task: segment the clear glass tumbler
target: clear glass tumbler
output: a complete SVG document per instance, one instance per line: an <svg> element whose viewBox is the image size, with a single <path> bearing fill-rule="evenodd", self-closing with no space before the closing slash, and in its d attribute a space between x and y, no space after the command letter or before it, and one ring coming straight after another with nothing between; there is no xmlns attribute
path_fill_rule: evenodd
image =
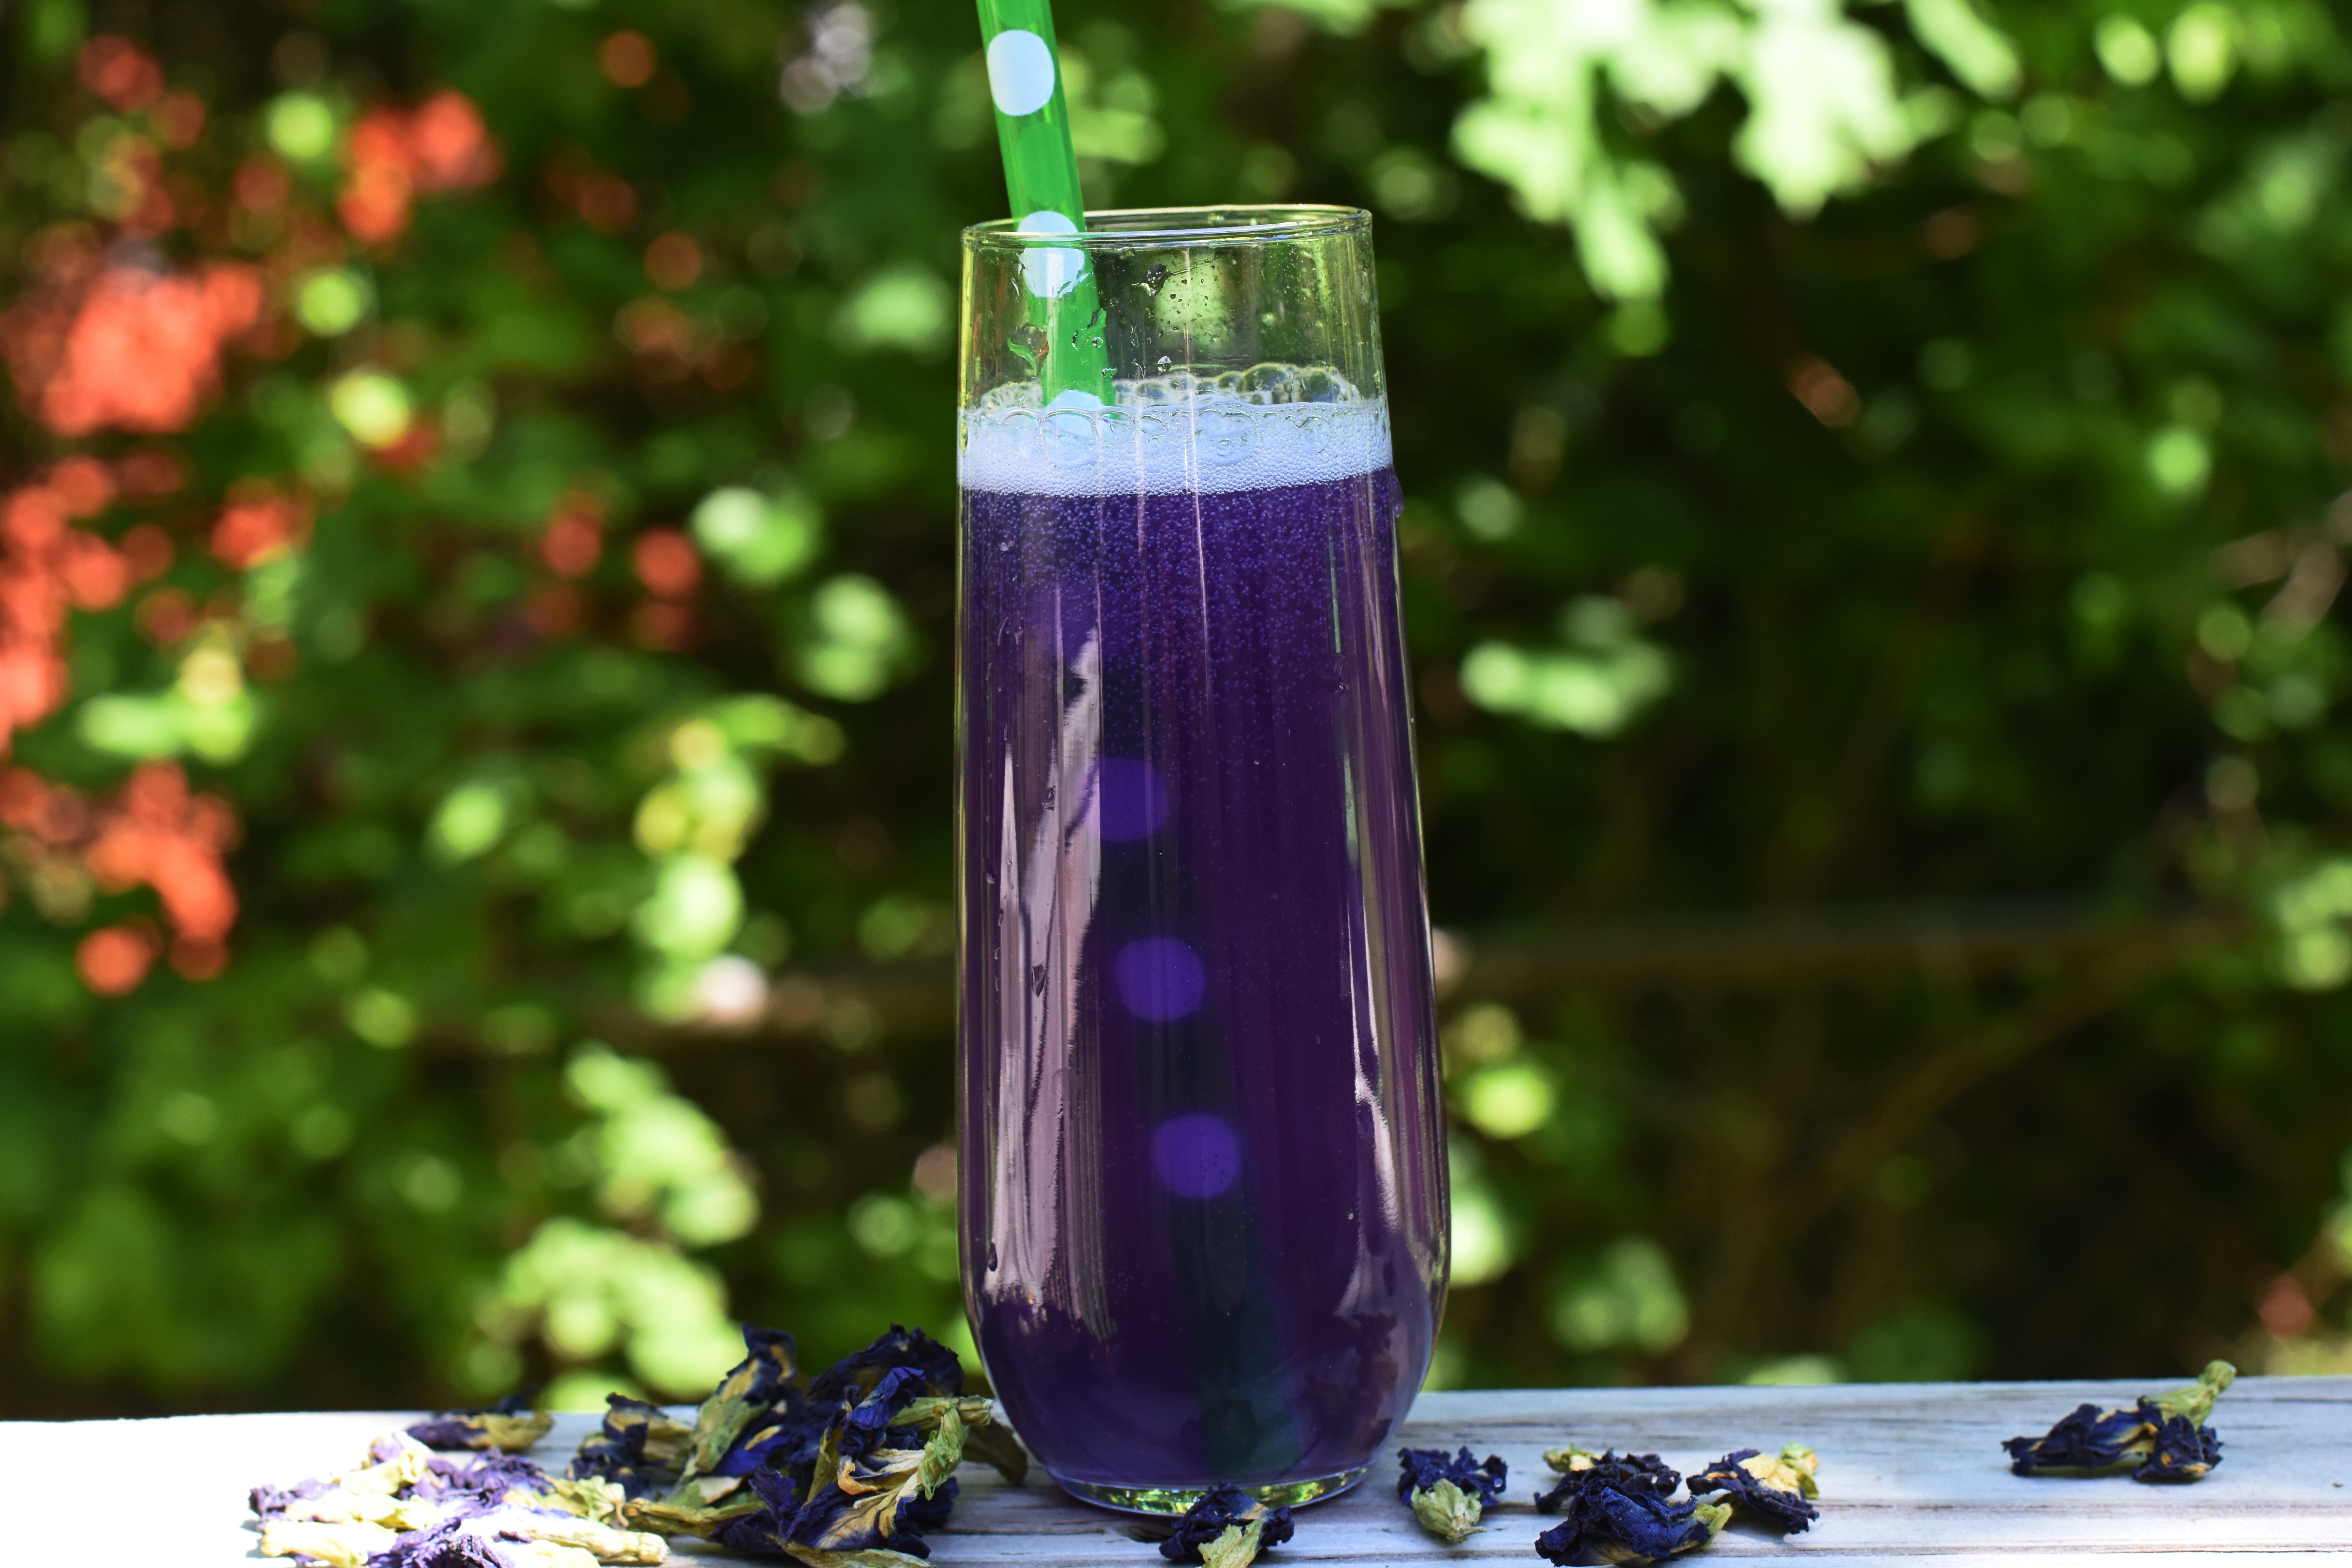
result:
<svg viewBox="0 0 2352 1568"><path fill-rule="evenodd" d="M1270 1501L1303 1502L1352 1485L1405 1415L1426 1372L1446 1286L1448 1214L1431 963L1394 531L1400 497L1390 457L1367 213L1322 206L1096 213L1084 235L1023 233L1003 221L965 231L961 361L959 758L961 1222L965 1296L980 1349L1003 1409L1046 1471L1082 1499L1146 1512L1179 1511L1212 1485L1238 1485Z"/></svg>

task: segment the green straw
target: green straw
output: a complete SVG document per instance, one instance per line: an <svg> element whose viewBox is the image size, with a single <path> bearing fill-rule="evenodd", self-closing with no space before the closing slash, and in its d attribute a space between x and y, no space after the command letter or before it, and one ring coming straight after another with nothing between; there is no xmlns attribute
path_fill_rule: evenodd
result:
<svg viewBox="0 0 2352 1568"><path fill-rule="evenodd" d="M1085 229L1085 213L1048 0L977 0L1011 207L1023 231L1077 233ZM1023 261L1034 333L1031 343L1012 345L1036 366L1045 401L1108 402L1111 391L1097 288L1087 253L1080 247L1031 247Z"/></svg>

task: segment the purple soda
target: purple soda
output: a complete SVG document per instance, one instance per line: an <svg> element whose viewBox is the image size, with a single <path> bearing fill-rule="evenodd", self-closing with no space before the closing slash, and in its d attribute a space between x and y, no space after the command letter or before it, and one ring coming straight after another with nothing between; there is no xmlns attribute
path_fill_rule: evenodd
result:
<svg viewBox="0 0 2352 1568"><path fill-rule="evenodd" d="M1428 940L1393 537L1398 494L1376 405L1339 411L1334 433L1264 406L1225 415L1224 447L1186 434L1174 456L1057 467L976 460L967 430L961 580L962 1240L968 1307L994 1388L1022 1437L1056 1479L1102 1498L1227 1482L1265 1487L1344 1478L1385 1445L1425 1375L1444 1289L1446 1212ZM1075 437L1113 452L1121 432L1082 427Z"/></svg>

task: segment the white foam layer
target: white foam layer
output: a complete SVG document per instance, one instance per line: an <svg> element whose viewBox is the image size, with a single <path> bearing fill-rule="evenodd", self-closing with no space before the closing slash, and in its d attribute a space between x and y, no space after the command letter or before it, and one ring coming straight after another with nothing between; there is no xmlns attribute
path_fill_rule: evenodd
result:
<svg viewBox="0 0 2352 1568"><path fill-rule="evenodd" d="M1066 394L1051 407L1039 407L1034 388L1006 389L961 416L959 480L965 489L1062 496L1232 492L1337 480L1385 469L1392 461L1385 401L1355 399L1332 377L1313 384L1333 401L1269 400L1266 390L1214 384L1123 384L1108 406L1092 406L1085 395Z"/></svg>

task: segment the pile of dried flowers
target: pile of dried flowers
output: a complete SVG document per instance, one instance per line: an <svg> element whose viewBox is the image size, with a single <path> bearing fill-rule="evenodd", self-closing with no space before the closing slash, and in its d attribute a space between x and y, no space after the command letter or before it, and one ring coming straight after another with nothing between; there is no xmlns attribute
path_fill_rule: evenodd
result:
<svg viewBox="0 0 2352 1568"><path fill-rule="evenodd" d="M964 1396L957 1357L919 1332L897 1328L802 1384L790 1334L746 1327L746 1354L687 1424L644 1402L614 1394L602 1427L583 1443L565 1477L556 1479L517 1453L544 1436L552 1421L513 1399L484 1411L450 1413L378 1440L359 1469L288 1488L257 1487L250 1502L262 1522L263 1554L302 1558L338 1568L572 1568L665 1562L667 1535L697 1535L746 1554L793 1559L816 1568L919 1568L929 1549L921 1535L946 1521L957 1491L953 1472L968 1452L1019 1481L1027 1457L995 1419L989 1400Z"/></svg>

